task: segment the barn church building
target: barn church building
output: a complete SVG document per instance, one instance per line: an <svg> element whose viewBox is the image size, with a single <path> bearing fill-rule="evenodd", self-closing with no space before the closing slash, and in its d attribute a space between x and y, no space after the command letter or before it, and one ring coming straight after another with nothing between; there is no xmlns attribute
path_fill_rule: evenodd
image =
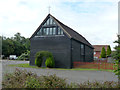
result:
<svg viewBox="0 0 120 90"><path fill-rule="evenodd" d="M93 49L94 49L92 45L81 35L74 30L64 24L57 19L53 16L50 14L47 15L47 16L37 29L30 38L31 45L30 52L30 65L35 65L35 54L39 51L48 51L52 53L55 61L55 68L73 68L73 63L76 62L92 62L93 60Z"/></svg>

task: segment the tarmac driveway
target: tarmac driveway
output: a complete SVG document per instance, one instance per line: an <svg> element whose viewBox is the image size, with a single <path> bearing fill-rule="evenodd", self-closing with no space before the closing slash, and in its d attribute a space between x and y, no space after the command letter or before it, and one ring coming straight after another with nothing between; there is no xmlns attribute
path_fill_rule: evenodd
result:
<svg viewBox="0 0 120 90"><path fill-rule="evenodd" d="M96 80L101 81L118 81L117 76L115 76L115 74L111 72L103 71L87 71L71 70L63 70L47 69L40 69L30 68L14 67L9 67L6 65L11 64L25 63L29 63L29 61L3 61L2 65L3 67L2 74L4 77L4 73L10 72L14 72L15 68L18 68L22 70L27 69L25 70L30 71L36 73L38 75L50 75L55 74L60 77L65 78L66 78L66 79L68 83L73 82L80 83L88 80L92 81Z"/></svg>

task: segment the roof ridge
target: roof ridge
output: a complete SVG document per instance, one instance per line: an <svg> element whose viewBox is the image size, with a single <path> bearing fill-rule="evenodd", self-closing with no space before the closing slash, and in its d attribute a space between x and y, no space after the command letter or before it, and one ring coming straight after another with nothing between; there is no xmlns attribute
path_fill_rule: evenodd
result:
<svg viewBox="0 0 120 90"><path fill-rule="evenodd" d="M42 25L42 23L44 23L45 20L49 17L53 18L58 25L60 27L62 28L60 29L64 29L63 30L69 38L72 38L82 43L83 43L92 48L95 48L84 38L86 37L84 37L80 34L71 28L61 22L53 16L50 14L47 15L47 16L43 21L34 33L30 38L31 39L36 33Z"/></svg>
<svg viewBox="0 0 120 90"><path fill-rule="evenodd" d="M73 31L77 34L81 36L83 38L92 46L85 38L86 37L84 37L79 33L77 32L73 29L61 22L53 16L50 14L56 21L68 28L72 31Z"/></svg>

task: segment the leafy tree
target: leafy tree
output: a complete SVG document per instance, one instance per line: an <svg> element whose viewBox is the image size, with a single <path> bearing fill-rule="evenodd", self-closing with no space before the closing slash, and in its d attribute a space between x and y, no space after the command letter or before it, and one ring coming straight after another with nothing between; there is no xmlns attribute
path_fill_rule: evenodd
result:
<svg viewBox="0 0 120 90"><path fill-rule="evenodd" d="M18 56L19 56L26 51L26 50L25 46L20 43L21 42L14 41L14 47L15 45L14 51L15 49L14 54Z"/></svg>
<svg viewBox="0 0 120 90"><path fill-rule="evenodd" d="M104 47L103 46L101 53L101 58L106 58L106 51Z"/></svg>
<svg viewBox="0 0 120 90"><path fill-rule="evenodd" d="M22 34L18 33L17 33L13 36L15 37L8 38L4 36L2 36L2 54L6 56L4 57L9 57L9 55L13 54L18 56L27 51L28 50L30 50L30 42L29 38L26 38L20 35Z"/></svg>
<svg viewBox="0 0 120 90"><path fill-rule="evenodd" d="M120 35L118 35L118 40L117 40L113 43L117 43L118 45L114 47L115 51L113 55L113 57L115 60L115 67L118 69L114 70L114 72L117 76L118 74L118 77L119 81L118 79L120 85Z"/></svg>
<svg viewBox="0 0 120 90"><path fill-rule="evenodd" d="M109 45L107 48L107 56L110 56L111 52L111 49Z"/></svg>
<svg viewBox="0 0 120 90"><path fill-rule="evenodd" d="M16 41L21 42L21 40L22 38L20 33L17 33L13 36L15 36L14 39Z"/></svg>
<svg viewBox="0 0 120 90"><path fill-rule="evenodd" d="M8 38L6 39L5 37L5 41L3 38L2 43L2 54L6 56L7 57L11 54L15 53L14 52L14 44L12 40Z"/></svg>

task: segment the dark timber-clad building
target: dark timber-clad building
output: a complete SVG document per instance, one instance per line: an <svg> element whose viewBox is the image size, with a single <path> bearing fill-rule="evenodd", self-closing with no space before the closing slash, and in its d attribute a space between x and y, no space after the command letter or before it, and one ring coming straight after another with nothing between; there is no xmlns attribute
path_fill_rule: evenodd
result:
<svg viewBox="0 0 120 90"><path fill-rule="evenodd" d="M48 15L41 24L30 38L31 43L30 64L31 65L35 65L35 56L36 52L41 51L48 51L52 53L55 61L55 68L72 68L73 66L73 62L92 62L93 60L93 49L94 49L92 45L81 35L69 27L65 25L50 14L48 14Z"/></svg>

